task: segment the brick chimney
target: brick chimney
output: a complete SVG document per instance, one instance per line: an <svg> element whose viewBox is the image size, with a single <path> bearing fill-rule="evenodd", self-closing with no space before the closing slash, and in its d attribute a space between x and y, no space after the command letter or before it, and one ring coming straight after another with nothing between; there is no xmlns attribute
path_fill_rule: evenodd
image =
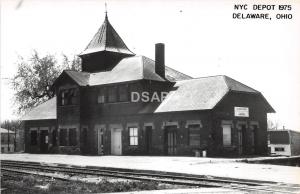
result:
<svg viewBox="0 0 300 194"><path fill-rule="evenodd" d="M162 43L159 43L155 44L155 73L162 77L163 78L165 78L165 45Z"/></svg>

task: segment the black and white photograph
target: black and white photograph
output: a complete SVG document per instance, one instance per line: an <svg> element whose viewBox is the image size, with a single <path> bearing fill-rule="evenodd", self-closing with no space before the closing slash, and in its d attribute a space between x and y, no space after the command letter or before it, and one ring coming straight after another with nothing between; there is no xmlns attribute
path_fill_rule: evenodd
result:
<svg viewBox="0 0 300 194"><path fill-rule="evenodd" d="M240 0L64 0L0 0L0 134L1 138L0 171L0 194L71 194L94 193L144 194L262 193L295 194L300 192L300 1L296 0Z"/></svg>

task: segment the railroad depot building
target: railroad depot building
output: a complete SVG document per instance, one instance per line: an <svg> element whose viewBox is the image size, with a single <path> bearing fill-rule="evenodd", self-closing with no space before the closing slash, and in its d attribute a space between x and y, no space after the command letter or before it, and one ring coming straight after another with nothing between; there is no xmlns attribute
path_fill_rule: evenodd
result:
<svg viewBox="0 0 300 194"><path fill-rule="evenodd" d="M221 75L208 77L193 78L166 66L164 62L164 44L160 43L155 45L155 61L143 56L138 56L130 51L110 23L106 14L104 22L80 56L82 60L82 71L63 71L53 84L56 96L48 101L34 108L23 117L25 133L25 152L32 153L56 153L98 155L194 155L196 151L206 151L209 156L263 155L268 153L267 138L267 113L273 113L273 109L260 92L245 85L229 77Z"/></svg>

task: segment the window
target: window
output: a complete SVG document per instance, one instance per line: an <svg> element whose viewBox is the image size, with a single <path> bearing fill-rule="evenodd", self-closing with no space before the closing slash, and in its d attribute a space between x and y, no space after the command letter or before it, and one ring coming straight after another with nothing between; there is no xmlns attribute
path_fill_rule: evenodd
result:
<svg viewBox="0 0 300 194"><path fill-rule="evenodd" d="M31 130L30 134L30 138L31 144L32 146L37 145L37 130Z"/></svg>
<svg viewBox="0 0 300 194"><path fill-rule="evenodd" d="M78 90L74 88L73 89L69 89L69 101L71 105L75 105L78 104Z"/></svg>
<svg viewBox="0 0 300 194"><path fill-rule="evenodd" d="M121 86L117 89L119 89L119 100L120 102L124 102L128 101L128 87L126 85L122 85L124 86Z"/></svg>
<svg viewBox="0 0 300 194"><path fill-rule="evenodd" d="M97 98L97 103L105 103L105 90L106 89L103 88L99 89L99 90Z"/></svg>
<svg viewBox="0 0 300 194"><path fill-rule="evenodd" d="M67 146L67 129L60 129L60 134L59 138L60 142L60 146Z"/></svg>
<svg viewBox="0 0 300 194"><path fill-rule="evenodd" d="M78 89L74 88L70 88L72 89L66 89L61 91L61 105L73 105L78 104Z"/></svg>
<svg viewBox="0 0 300 194"><path fill-rule="evenodd" d="M138 145L138 128L136 127L131 127L130 126L129 131L130 145Z"/></svg>
<svg viewBox="0 0 300 194"><path fill-rule="evenodd" d="M72 128L70 129L69 130L69 145L72 146L76 146L77 142L76 128Z"/></svg>
<svg viewBox="0 0 300 194"><path fill-rule="evenodd" d="M223 145L226 146L231 146L231 125L224 125L222 126L223 130Z"/></svg>
<svg viewBox="0 0 300 194"><path fill-rule="evenodd" d="M68 93L66 91L62 91L61 94L61 105L66 105L67 103L66 99L67 101L66 97L66 93Z"/></svg>
<svg viewBox="0 0 300 194"><path fill-rule="evenodd" d="M108 102L116 102L117 100L117 92L116 87L110 87L108 90Z"/></svg>
<svg viewBox="0 0 300 194"><path fill-rule="evenodd" d="M275 147L275 151L284 152L285 151L284 147Z"/></svg>
<svg viewBox="0 0 300 194"><path fill-rule="evenodd" d="M196 124L192 125L189 125L189 145L194 146L200 146L200 125Z"/></svg>

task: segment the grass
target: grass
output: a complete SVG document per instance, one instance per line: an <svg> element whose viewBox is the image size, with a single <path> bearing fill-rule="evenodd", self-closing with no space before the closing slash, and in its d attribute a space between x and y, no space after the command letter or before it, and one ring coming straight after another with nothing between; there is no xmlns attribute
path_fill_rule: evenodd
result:
<svg viewBox="0 0 300 194"><path fill-rule="evenodd" d="M88 183L73 181L49 180L51 179L37 177L30 175L22 176L16 178L7 178L5 177L1 179L1 187L7 189L1 192L4 194L20 194L18 193L27 194L36 194L53 193L66 194L70 193L74 194L91 193L96 193L119 192L132 191L151 190L177 188L178 187L164 184L160 184L156 182L144 181L110 181L106 179L101 180L99 183Z"/></svg>

